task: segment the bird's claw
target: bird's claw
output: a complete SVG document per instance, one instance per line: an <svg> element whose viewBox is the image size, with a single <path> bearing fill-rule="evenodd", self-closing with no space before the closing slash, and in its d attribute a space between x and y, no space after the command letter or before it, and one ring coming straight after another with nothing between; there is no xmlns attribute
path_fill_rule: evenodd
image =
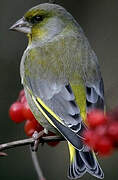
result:
<svg viewBox="0 0 118 180"><path fill-rule="evenodd" d="M40 131L39 133L36 131L33 133L32 138L35 140L33 145L31 146L32 150L33 151L37 151L38 149L38 147L41 136L43 136L44 132L45 134L44 130Z"/></svg>

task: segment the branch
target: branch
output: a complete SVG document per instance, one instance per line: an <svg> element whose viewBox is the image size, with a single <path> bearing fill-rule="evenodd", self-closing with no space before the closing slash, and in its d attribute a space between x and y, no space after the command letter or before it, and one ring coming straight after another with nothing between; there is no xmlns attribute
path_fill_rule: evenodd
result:
<svg viewBox="0 0 118 180"><path fill-rule="evenodd" d="M31 145L35 143L35 139L33 138L27 138L29 139L25 139L11 142L2 144L0 146L0 151L16 147L21 146L27 145ZM41 137L39 143L42 143L56 141L64 141L64 138L59 136L49 136L45 137Z"/></svg>
<svg viewBox="0 0 118 180"><path fill-rule="evenodd" d="M44 177L43 173L39 164L39 162L37 156L37 152L33 151L32 150L30 146L30 150L33 163L37 174L38 175L38 179L41 180L46 180Z"/></svg>

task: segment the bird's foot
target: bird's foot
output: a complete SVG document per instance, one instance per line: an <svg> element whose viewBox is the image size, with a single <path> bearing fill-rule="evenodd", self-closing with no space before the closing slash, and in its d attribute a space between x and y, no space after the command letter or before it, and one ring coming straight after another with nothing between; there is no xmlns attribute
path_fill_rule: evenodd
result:
<svg viewBox="0 0 118 180"><path fill-rule="evenodd" d="M32 150L33 151L37 151L38 149L39 142L41 137L44 135L45 131L43 130L38 133L36 130L33 134L32 137L35 141L33 145L31 146Z"/></svg>

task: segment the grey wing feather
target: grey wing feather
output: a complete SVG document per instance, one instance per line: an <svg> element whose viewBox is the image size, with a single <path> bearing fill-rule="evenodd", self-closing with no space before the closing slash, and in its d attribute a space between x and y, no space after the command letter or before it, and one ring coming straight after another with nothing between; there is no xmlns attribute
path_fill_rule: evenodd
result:
<svg viewBox="0 0 118 180"><path fill-rule="evenodd" d="M86 86L86 95L87 97L86 96L87 111L88 111L94 108L103 109L104 111L104 87L102 78L101 77L100 81L98 81L96 85Z"/></svg>
<svg viewBox="0 0 118 180"><path fill-rule="evenodd" d="M76 105L75 98L70 85L69 84L65 85L63 83L63 87L59 86L58 91L57 89L57 85L55 85L55 92L54 89L54 84L52 83L51 85L51 82L49 87L48 85L48 81L47 83L45 81L45 86L41 86L41 85L39 82L40 86L38 85L38 89L37 87L36 85L37 81L35 80L27 77L28 85L31 90L32 90L34 95L41 98L48 107L57 115L61 118L62 122L74 132L77 133L81 128L81 123L82 119L81 119L79 107ZM47 89L46 84L47 84L48 88L48 91L44 90ZM51 91L53 91L53 95L52 96ZM37 92L37 88L38 90Z"/></svg>
<svg viewBox="0 0 118 180"><path fill-rule="evenodd" d="M85 174L86 170L86 166L81 157L79 151L76 151L76 154L74 162L71 164L70 163L69 169L68 178L71 179L76 179L81 177Z"/></svg>
<svg viewBox="0 0 118 180"><path fill-rule="evenodd" d="M94 176L99 178L102 179L104 178L104 174L92 151L91 152L88 148L88 153L87 151L85 152L76 150L76 155L73 163L71 164L70 164L69 168L69 172L68 177L71 179L76 179L81 177L87 172L93 175Z"/></svg>
<svg viewBox="0 0 118 180"><path fill-rule="evenodd" d="M82 151L80 151L76 150L76 156L74 161L73 164L70 164L69 171L69 176L70 180L72 177L73 179L80 178L80 177L87 172L98 178L102 179L104 178L104 174L98 162L97 161L95 156L93 152L86 146ZM104 90L103 81L101 77L100 81L96 82L96 85L90 84L92 85L86 85L86 99L87 111L89 111L94 108L97 108L104 109ZM87 127L82 123L81 126L81 132Z"/></svg>

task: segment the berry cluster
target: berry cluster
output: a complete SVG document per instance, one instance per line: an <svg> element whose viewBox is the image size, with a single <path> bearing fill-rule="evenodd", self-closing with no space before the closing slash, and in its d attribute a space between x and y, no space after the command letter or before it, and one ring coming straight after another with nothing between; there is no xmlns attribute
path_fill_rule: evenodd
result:
<svg viewBox="0 0 118 180"><path fill-rule="evenodd" d="M92 149L100 155L104 156L109 155L113 152L114 149L118 148L118 109L116 109L110 113L106 113L106 115L103 111L95 109L88 113L86 121L87 121L87 125L89 126L89 129L84 131L83 135L85 139L85 144L86 144Z"/></svg>
<svg viewBox="0 0 118 180"><path fill-rule="evenodd" d="M26 135L31 137L35 131L39 132L43 130L43 128L38 122L35 118L31 111L26 99L25 95L24 90L21 90L18 97L17 101L12 104L9 110L9 115L12 120L16 123L20 123L25 121L24 130L26 134ZM56 146L59 142L60 141L54 141L52 142L48 142L48 145L52 146ZM49 131L48 136L51 136L56 135L54 133L50 132ZM46 134L43 135L46 136Z"/></svg>

